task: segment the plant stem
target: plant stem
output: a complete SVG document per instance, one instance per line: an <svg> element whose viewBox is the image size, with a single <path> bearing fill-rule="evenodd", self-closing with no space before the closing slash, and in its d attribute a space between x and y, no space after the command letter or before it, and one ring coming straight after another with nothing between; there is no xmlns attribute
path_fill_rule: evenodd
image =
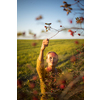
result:
<svg viewBox="0 0 100 100"><path fill-rule="evenodd" d="M49 39L52 38L59 33L59 30L56 34L49 38Z"/></svg>

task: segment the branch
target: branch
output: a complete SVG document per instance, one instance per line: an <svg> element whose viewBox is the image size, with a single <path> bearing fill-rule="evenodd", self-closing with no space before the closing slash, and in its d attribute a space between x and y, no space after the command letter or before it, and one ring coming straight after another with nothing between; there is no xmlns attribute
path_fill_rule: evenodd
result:
<svg viewBox="0 0 100 100"><path fill-rule="evenodd" d="M78 0L76 3L70 5L74 5L78 3Z"/></svg>
<svg viewBox="0 0 100 100"><path fill-rule="evenodd" d="M58 31L58 30L51 27L51 29L53 29L57 31Z"/></svg>
<svg viewBox="0 0 100 100"><path fill-rule="evenodd" d="M80 29L84 30L84 28L72 27L70 28L66 28L69 29Z"/></svg>
<svg viewBox="0 0 100 100"><path fill-rule="evenodd" d="M85 5L83 5L79 2L83 7Z"/></svg>
<svg viewBox="0 0 100 100"><path fill-rule="evenodd" d="M56 34L49 38L50 39L57 35L59 32L63 31L63 29L60 30L60 31L56 29L52 28L50 28L55 30L58 31ZM70 28L66 28L66 30L69 29L80 29L84 30L84 28L72 27Z"/></svg>
<svg viewBox="0 0 100 100"><path fill-rule="evenodd" d="M84 90L84 86L80 85L82 86L79 86L75 89L67 94L64 98L64 100L67 100L72 96L82 91L84 91L83 88Z"/></svg>
<svg viewBox="0 0 100 100"><path fill-rule="evenodd" d="M59 30L56 34L49 38L49 39L52 38L59 33Z"/></svg>
<svg viewBox="0 0 100 100"><path fill-rule="evenodd" d="M71 82L70 82L68 86L64 89L59 97L59 100L63 100L61 99L66 95L73 85L77 83L81 78L82 80L82 78L84 74L84 73L85 72L81 73L81 75Z"/></svg>
<svg viewBox="0 0 100 100"><path fill-rule="evenodd" d="M80 9L83 10L85 10L79 6L79 4L77 4Z"/></svg>
<svg viewBox="0 0 100 100"><path fill-rule="evenodd" d="M76 9L75 8L71 10L82 10L84 11L84 9L83 8L77 9Z"/></svg>
<svg viewBox="0 0 100 100"><path fill-rule="evenodd" d="M76 12L75 11L74 15L77 14L82 14L83 16L84 12L83 13L77 12Z"/></svg>

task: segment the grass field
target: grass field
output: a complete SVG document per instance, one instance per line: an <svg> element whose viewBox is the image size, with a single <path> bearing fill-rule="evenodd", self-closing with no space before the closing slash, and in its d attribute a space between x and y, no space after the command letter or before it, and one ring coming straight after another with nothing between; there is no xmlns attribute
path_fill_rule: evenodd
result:
<svg viewBox="0 0 100 100"><path fill-rule="evenodd" d="M36 66L36 62L37 58L39 55L40 50L42 42L42 40L17 40L17 65L18 63L17 72L17 78L20 79L18 78L23 78L27 79L27 76L31 75L32 73L33 75L33 71L32 71L27 68L27 64L30 64L34 69ZM84 40L82 39L69 39L67 40L50 40L49 43L48 47L45 49L44 54L44 58L45 60L45 56L47 52L51 51L55 51L59 56L59 62L58 60L59 65L58 65L59 67L64 65L68 62L65 62L62 64L59 63L63 61L72 55L78 54L77 53L76 49L82 45L83 43L84 45ZM34 42L38 44L36 46L32 46L33 41ZM75 44L75 41L78 41L79 43L80 44ZM67 65L67 66L71 67L68 65Z"/></svg>
<svg viewBox="0 0 100 100"><path fill-rule="evenodd" d="M84 50L82 50L84 49L83 45L84 43L84 39L60 39L56 40L49 40L49 44L47 48L45 49L44 54L44 59L46 59L46 57L45 57L47 52L52 51L56 52L58 55L59 59L58 63L56 67L59 67L63 72L67 70L73 70L84 71ZM31 77L32 75L37 73L35 67L36 69L36 62L40 52L41 45L43 40L17 40L17 79L19 79L23 81L28 81ZM73 63L72 63L70 59L73 55L80 57L80 59ZM35 47L34 45L33 47L32 43L36 43ZM81 48L83 47L83 49ZM30 66L32 67L29 67Z"/></svg>

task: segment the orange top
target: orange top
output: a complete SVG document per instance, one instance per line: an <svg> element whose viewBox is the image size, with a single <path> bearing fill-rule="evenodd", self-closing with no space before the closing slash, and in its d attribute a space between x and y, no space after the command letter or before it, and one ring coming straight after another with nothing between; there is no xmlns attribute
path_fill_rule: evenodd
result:
<svg viewBox="0 0 100 100"><path fill-rule="evenodd" d="M48 71L47 73L47 68L44 67L44 65L41 65L44 63L42 62L38 59L37 60L37 65L36 69L40 79L40 85L41 93L43 94L41 98L41 100L45 100L43 97L45 96L45 92L47 92L47 90L45 88L45 78L49 78L47 76ZM61 73L62 71L61 70L57 68L57 72Z"/></svg>

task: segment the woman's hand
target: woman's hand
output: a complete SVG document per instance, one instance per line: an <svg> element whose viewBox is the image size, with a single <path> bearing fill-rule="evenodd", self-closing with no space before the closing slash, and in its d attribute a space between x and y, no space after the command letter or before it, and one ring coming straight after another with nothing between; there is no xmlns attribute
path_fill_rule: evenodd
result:
<svg viewBox="0 0 100 100"><path fill-rule="evenodd" d="M46 40L43 40L41 48L41 50L43 50L47 47L49 43L49 39L44 39Z"/></svg>

